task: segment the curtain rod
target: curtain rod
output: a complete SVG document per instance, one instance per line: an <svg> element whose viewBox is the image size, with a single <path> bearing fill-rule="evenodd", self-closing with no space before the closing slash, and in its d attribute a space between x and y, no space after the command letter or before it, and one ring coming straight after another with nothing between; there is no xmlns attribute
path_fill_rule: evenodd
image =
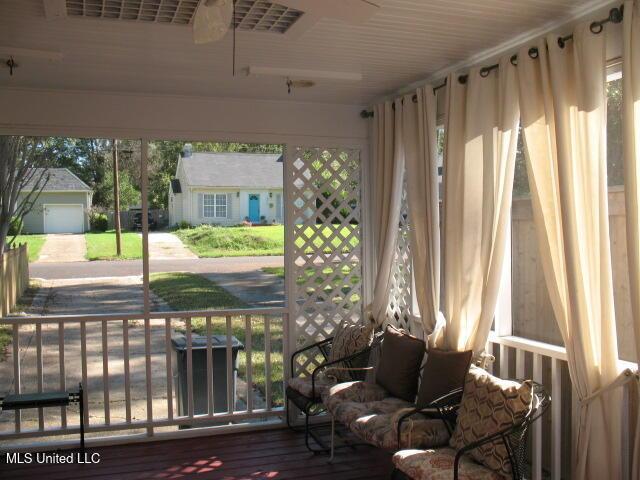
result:
<svg viewBox="0 0 640 480"><path fill-rule="evenodd" d="M590 31L594 34L600 34L604 29L604 24L611 23L617 24L622 22L624 11L624 4L619 7L615 7L610 10L608 16L601 20L595 21L590 24ZM499 64L493 64L481 68L479 72L480 76L486 77L494 70L499 69ZM564 48L567 42L573 39L573 34L558 37L557 41L559 48ZM538 47L531 47L528 51L528 55L532 58L538 58L539 52ZM374 116L374 111L362 110L359 115L363 118L370 118ZM440 89L446 86L447 82L446 77L442 84L432 88L434 94ZM459 83L464 84L468 81L468 74L458 76ZM517 66L518 55L515 54L510 57L510 64ZM417 102L417 95L414 94L412 98L413 102Z"/></svg>

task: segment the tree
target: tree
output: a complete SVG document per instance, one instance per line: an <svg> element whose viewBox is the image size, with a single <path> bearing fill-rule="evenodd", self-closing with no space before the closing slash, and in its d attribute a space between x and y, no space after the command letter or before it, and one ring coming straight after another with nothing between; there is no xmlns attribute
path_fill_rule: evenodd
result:
<svg viewBox="0 0 640 480"><path fill-rule="evenodd" d="M35 202L49 179L49 175L46 169L49 164L45 148L46 146L40 139L20 136L0 136L0 257L6 248L8 233L13 221L20 220L33 208Z"/></svg>
<svg viewBox="0 0 640 480"><path fill-rule="evenodd" d="M140 192L136 187L133 180L128 172L120 170L119 177L119 189L120 193L119 197L121 210L127 210L129 207L139 205L141 201ZM113 169L110 168L105 177L105 179L100 188L103 193L102 199L105 208L112 209L114 205L114 182Z"/></svg>

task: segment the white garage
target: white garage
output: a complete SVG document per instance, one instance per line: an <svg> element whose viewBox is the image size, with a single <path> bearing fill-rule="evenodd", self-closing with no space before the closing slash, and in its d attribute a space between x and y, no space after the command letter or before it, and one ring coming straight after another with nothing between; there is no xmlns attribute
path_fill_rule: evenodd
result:
<svg viewBox="0 0 640 480"><path fill-rule="evenodd" d="M36 171L31 177L31 183L26 185L19 198L24 199L35 187L35 179L41 178L45 175L48 180L37 197L33 201L33 205L29 212L23 217L24 233L83 233L89 229L89 218L88 213L91 206L92 196L92 191L86 184L69 170L65 168L50 168L45 171Z"/></svg>
<svg viewBox="0 0 640 480"><path fill-rule="evenodd" d="M83 233L85 229L84 209L82 204L75 205L71 204L44 204L44 233Z"/></svg>

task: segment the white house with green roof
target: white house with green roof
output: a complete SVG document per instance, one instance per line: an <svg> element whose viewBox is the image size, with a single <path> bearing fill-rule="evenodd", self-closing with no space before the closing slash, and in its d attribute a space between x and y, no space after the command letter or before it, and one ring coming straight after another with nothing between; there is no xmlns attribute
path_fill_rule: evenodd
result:
<svg viewBox="0 0 640 480"><path fill-rule="evenodd" d="M198 153L185 150L179 158L175 177L169 184L169 221L171 226L186 222L192 225L208 224L217 225L237 225L247 220L255 224L262 223L271 224L283 222L283 167L282 154L242 153Z"/></svg>

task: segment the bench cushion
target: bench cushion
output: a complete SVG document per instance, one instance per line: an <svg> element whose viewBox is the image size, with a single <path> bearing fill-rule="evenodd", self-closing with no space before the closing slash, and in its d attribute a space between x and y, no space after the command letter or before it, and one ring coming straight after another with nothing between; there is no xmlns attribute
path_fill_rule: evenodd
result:
<svg viewBox="0 0 640 480"><path fill-rule="evenodd" d="M393 462L396 468L412 479L417 480L452 480L456 450L449 448L442 448L435 450L402 450L393 455ZM462 455L459 466L459 480L502 480L506 478L476 462L466 455Z"/></svg>
<svg viewBox="0 0 640 480"><path fill-rule="evenodd" d="M400 445L398 441L398 424L401 417L414 409L402 409L392 413L385 413L369 414L361 416L351 423L350 428L353 433L362 440L379 448L396 451L400 448L433 448L446 445L450 436L442 419L430 418L421 414L415 414L403 421L401 434Z"/></svg>
<svg viewBox="0 0 640 480"><path fill-rule="evenodd" d="M322 375L317 375L315 381L315 392L313 391L312 384L312 380L311 376L305 377L299 377L293 378L288 382L288 386L307 398L315 400L320 400L322 393L335 384L336 382L333 378Z"/></svg>

